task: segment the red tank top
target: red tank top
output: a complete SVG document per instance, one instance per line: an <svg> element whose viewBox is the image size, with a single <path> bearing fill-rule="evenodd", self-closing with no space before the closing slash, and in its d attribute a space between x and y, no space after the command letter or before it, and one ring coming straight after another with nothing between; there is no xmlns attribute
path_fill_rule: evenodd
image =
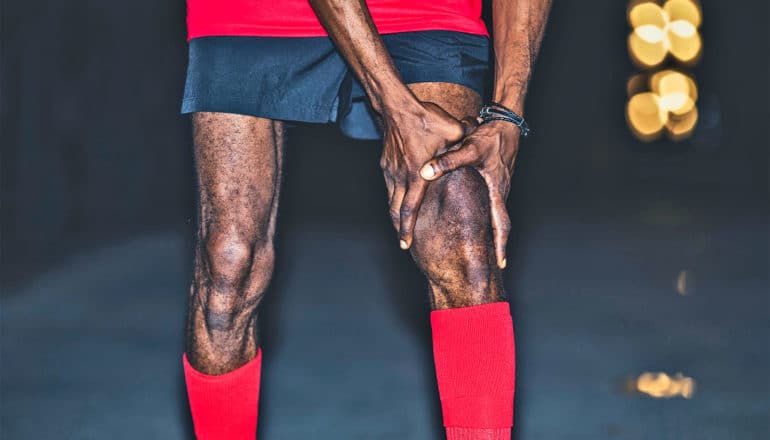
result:
<svg viewBox="0 0 770 440"><path fill-rule="evenodd" d="M188 39L205 36L257 36L300 37L323 36L327 35L307 0L187 0ZM367 0L373 20L381 34L413 31L432 30L449 30L474 34L487 35L486 27L481 18L481 0Z"/></svg>

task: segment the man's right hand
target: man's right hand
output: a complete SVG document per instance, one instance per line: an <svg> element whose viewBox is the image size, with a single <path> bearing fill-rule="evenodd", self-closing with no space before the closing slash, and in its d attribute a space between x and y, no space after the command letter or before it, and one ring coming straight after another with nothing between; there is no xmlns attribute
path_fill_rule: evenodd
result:
<svg viewBox="0 0 770 440"><path fill-rule="evenodd" d="M419 170L422 165L462 138L463 130L460 123L435 104L419 101L403 82L371 17L365 0L309 0L320 22L328 32L343 57L359 79L368 96L373 109L381 116L384 126L384 148L381 163L389 193L391 216L399 234L402 248L407 250L412 242L412 233L420 205L428 183L420 177Z"/></svg>
<svg viewBox="0 0 770 440"><path fill-rule="evenodd" d="M461 140L464 135L463 125L439 106L430 102L420 102L410 93L411 97L405 97L394 105L385 102L380 112L383 123L383 151L380 163L388 191L391 219L399 235L401 249L408 249L412 244L413 232L420 206L429 182L421 178L419 171L422 165Z"/></svg>

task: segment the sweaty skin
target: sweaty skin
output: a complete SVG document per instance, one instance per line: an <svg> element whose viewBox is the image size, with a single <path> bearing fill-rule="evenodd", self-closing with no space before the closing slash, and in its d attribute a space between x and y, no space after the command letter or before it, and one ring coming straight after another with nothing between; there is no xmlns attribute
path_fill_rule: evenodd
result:
<svg viewBox="0 0 770 440"><path fill-rule="evenodd" d="M281 123L260 118L225 113L196 113L193 117L195 153L199 184L200 222L197 239L194 275L191 289L186 341L188 358L194 368L206 374L222 374L240 367L256 356L259 340L257 329L257 309L271 278L274 262L274 237L284 142ZM495 263L489 215L489 204L483 179L475 169L464 168L428 184L424 201L415 225L414 244L410 250L415 262L428 279L433 310L482 304L503 300L505 296L499 270ZM481 98L472 90L455 84L437 83L420 83L409 86L418 99L435 102L457 119L477 114Z"/></svg>
<svg viewBox="0 0 770 440"><path fill-rule="evenodd" d="M448 147L458 142L464 135L463 125L435 103L421 100L403 83L381 37L375 27L365 0L309 0L319 20L364 87L374 110L380 114L383 130L383 150L381 165L389 193L391 210L399 213L399 220L396 227L402 249L408 249L412 243L414 226L427 186L427 181L420 177L419 170L423 164Z"/></svg>
<svg viewBox="0 0 770 440"><path fill-rule="evenodd" d="M413 258L428 279L433 310L489 303L505 299L499 268L505 266L504 248L509 228L504 204L518 144L518 130L510 124L490 123L476 128L460 146L455 145L468 131L460 121L477 115L481 103L478 94L462 86L442 83L403 84L371 20L364 0L310 0L319 18L365 88L374 109L381 115L384 131L382 163L393 219L404 249L409 248ZM187 354L192 367L206 374L221 374L234 370L255 357L258 347L257 308L269 283L274 265L273 242L282 166L283 130L281 122L247 116L217 113L196 113L193 117L194 137L199 186L200 219L187 329ZM496 61L494 98L521 113L524 94L551 1L547 0L493 0ZM438 156L446 159L431 162Z"/></svg>
<svg viewBox="0 0 770 440"><path fill-rule="evenodd" d="M186 352L192 367L206 374L222 374L240 367L256 356L259 343L256 329L257 309L270 280L274 264L274 237L283 154L283 127L281 122L241 115L218 113L195 113L192 118L195 153L199 187L199 218L193 280L190 293L186 338Z"/></svg>
<svg viewBox="0 0 770 440"><path fill-rule="evenodd" d="M438 310L484 304L506 300L500 269L496 264L486 186L482 177L475 169L466 166L429 184L416 221L413 244L409 250L416 264L427 277L432 310ZM421 83L408 85L420 100L436 103L458 120L471 119L477 114L481 104L481 97L472 90L456 84L438 83Z"/></svg>
<svg viewBox="0 0 770 440"><path fill-rule="evenodd" d="M406 90L373 23L365 0L309 0L320 21L364 86L375 110L381 114L385 128L383 166L386 183L392 189L391 208L401 212L398 229L402 249L412 245L412 232L426 188L423 181L432 179L463 166L472 166L480 172L488 188L497 262L502 269L506 266L505 249L510 229L510 222L505 204L508 195L518 144L519 131L515 125L500 121L482 125L466 139L460 149L437 158L430 157L415 165L431 151L434 155L456 139L458 126L445 118L427 102L417 102ZM551 0L493 0L493 29L495 53L495 84L493 98L522 115L524 99L533 64L541 41ZM409 133L421 135L409 137Z"/></svg>
<svg viewBox="0 0 770 440"><path fill-rule="evenodd" d="M519 143L519 129L513 124L503 121L494 121L482 125L465 138L460 148L441 155L421 166L420 175L427 180L432 180L461 167L470 166L478 170L486 183L491 206L492 223L494 231L497 262L500 267L506 267L505 249L510 229L510 222L505 203L507 199ZM542 40L551 0L493 0L493 27L495 59L493 100L523 115L525 97L534 62Z"/></svg>

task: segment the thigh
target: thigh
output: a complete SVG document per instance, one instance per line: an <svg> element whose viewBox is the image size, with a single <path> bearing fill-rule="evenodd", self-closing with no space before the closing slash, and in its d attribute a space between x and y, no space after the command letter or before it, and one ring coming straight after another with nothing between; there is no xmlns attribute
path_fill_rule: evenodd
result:
<svg viewBox="0 0 770 440"><path fill-rule="evenodd" d="M432 102L438 105L457 119L461 119L465 117L477 117L481 104L481 96L474 90L470 88L456 83L438 82L409 83L409 87L421 101L427 101Z"/></svg>
<svg viewBox="0 0 770 440"><path fill-rule="evenodd" d="M266 238L271 241L274 233L284 145L283 126L280 121L235 114L199 112L193 114L193 132L199 189L200 217L200 238L204 239L212 234L227 237L231 240L253 242Z"/></svg>

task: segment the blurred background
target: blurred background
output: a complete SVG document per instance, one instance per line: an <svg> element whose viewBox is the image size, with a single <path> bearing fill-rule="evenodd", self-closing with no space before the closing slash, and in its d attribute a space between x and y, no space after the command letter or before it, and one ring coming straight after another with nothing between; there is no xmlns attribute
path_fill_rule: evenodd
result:
<svg viewBox="0 0 770 440"><path fill-rule="evenodd" d="M765 439L770 435L770 352L768 276L769 50L767 1L720 2L559 1L554 5L527 101L527 116L534 133L522 143L509 204L514 223L506 275L517 337L516 439ZM195 193L189 119L178 114L186 65L184 1L2 2L2 314L0 438L192 439L181 374L182 333L192 256ZM443 434L433 375L425 282L398 245L389 223L377 143L350 142L330 127L314 126L291 130L279 218L277 271L261 313L266 356L259 427L261 439L440 439Z"/></svg>

